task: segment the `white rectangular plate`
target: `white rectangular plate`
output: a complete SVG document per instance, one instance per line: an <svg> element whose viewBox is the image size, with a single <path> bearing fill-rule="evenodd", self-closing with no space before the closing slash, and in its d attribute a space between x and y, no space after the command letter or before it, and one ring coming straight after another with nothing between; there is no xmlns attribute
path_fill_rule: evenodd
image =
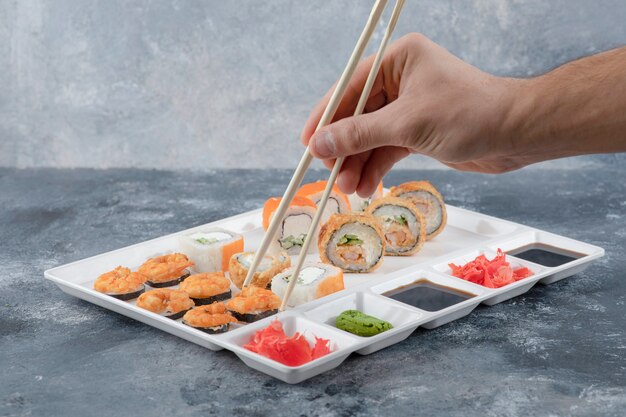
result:
<svg viewBox="0 0 626 417"><path fill-rule="evenodd" d="M225 334L210 335L175 321L136 307L133 302L121 301L93 290L93 283L99 275L121 264L134 270L150 257L178 251L177 236L212 227L221 227L244 235L245 250L256 250L264 233L261 224L261 210L256 210L47 270L44 275L67 293L137 320L212 350L227 349L232 351L250 367L289 383L296 383L336 367L352 353L368 354L403 340L419 327L434 328L469 314L479 304L493 305L524 293L538 282L548 284L582 271L593 260L604 255L604 250L598 247L504 220L447 205L448 223L443 233L425 244L418 254L407 257L386 257L380 268L369 274L345 274L345 290L317 300L249 325L239 325ZM506 252L535 243L547 244L568 253L579 253L581 257L560 266L549 267L507 256L511 263L528 267L535 272L533 276L498 289L487 288L451 276L448 263L466 262L483 253L491 257L499 247ZM276 317L283 322L286 333L303 332L309 338L315 336L330 339L333 350L330 354L301 366L291 368L242 348L257 330L265 327ZM476 296L438 311L425 311L380 295L387 291L422 279ZM356 309L393 323L394 329L366 339L335 328L333 324L337 314L348 309ZM307 260L319 261L318 253L308 255Z"/></svg>

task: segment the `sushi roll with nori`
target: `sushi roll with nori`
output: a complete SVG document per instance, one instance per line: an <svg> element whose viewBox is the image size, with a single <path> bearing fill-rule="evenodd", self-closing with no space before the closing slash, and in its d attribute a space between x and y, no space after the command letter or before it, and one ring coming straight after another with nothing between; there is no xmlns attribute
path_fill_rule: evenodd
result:
<svg viewBox="0 0 626 417"><path fill-rule="evenodd" d="M220 302L216 302L211 304L196 307L186 312L183 317L183 322L184 324L209 334L214 334L223 333L229 330L231 324L238 321L227 310L224 304Z"/></svg>
<svg viewBox="0 0 626 417"><path fill-rule="evenodd" d="M320 221L322 224L326 222L332 214L345 213L349 213L351 210L351 206L347 195L340 191L337 185L333 184L332 190L327 201L324 211ZM321 199L328 182L324 180L302 185L296 194L296 195L308 198L314 202L317 205Z"/></svg>
<svg viewBox="0 0 626 417"><path fill-rule="evenodd" d="M284 251L291 255L299 254L301 248L304 242L316 210L316 204L311 200L301 196L295 196L288 208L278 230L273 238L269 249L270 253L277 253ZM266 201L263 210L263 229L267 231L274 214L282 199L280 198L271 198Z"/></svg>
<svg viewBox="0 0 626 417"><path fill-rule="evenodd" d="M99 276L94 283L94 289L97 291L121 300L130 300L136 298L144 292L145 288L146 276L140 273L135 272L131 272L129 268L119 266L113 270L105 273Z"/></svg>
<svg viewBox="0 0 626 417"><path fill-rule="evenodd" d="M230 280L226 278L223 272L215 272L211 273L204 273L191 275L180 284L179 289L187 293L194 302L196 306L202 305L206 305L231 298Z"/></svg>
<svg viewBox="0 0 626 417"><path fill-rule="evenodd" d="M194 307L194 303L185 291L163 288L143 292L136 301L136 306L171 319L179 319L189 310Z"/></svg>
<svg viewBox="0 0 626 417"><path fill-rule="evenodd" d="M259 264L250 284L252 286L266 288L270 283L273 277L291 265L291 258L284 252L274 255L265 255ZM249 270L255 255L255 252L244 252L233 255L229 263L229 273L231 281L239 288L241 289Z"/></svg>
<svg viewBox="0 0 626 417"><path fill-rule="evenodd" d="M328 264L311 262L303 265L299 274L295 285L291 294L287 306L294 307L331 294L340 291L344 289L343 271L339 268ZM293 273L293 267L290 267L274 277L271 284L271 290L283 300L285 294Z"/></svg>
<svg viewBox="0 0 626 417"><path fill-rule="evenodd" d="M414 204L407 199L403 199L396 197L386 197L373 201L367 209L367 213L374 215L379 221L386 241L385 255L396 256L407 256L418 252L422 247L426 239L426 223L423 216Z"/></svg>
<svg viewBox="0 0 626 417"><path fill-rule="evenodd" d="M426 221L426 228L427 240L430 240L442 232L445 227L447 220L447 213L443 198L434 186L429 181L414 181L401 184L390 189L389 195L406 199L412 202L420 211L423 214Z"/></svg>
<svg viewBox="0 0 626 417"><path fill-rule="evenodd" d="M226 302L226 307L237 320L248 323L254 322L277 313L281 303L280 298L270 290L263 288L250 286L245 288L238 294L230 300Z"/></svg>
<svg viewBox="0 0 626 417"><path fill-rule="evenodd" d="M181 282L191 274L189 268L195 264L187 258L187 256L181 253L175 253L151 258L139 267L138 272L146 276L148 285L154 288L160 288L174 286Z"/></svg>
<svg viewBox="0 0 626 417"><path fill-rule="evenodd" d="M350 202L351 208L353 212L361 212L365 211L371 202L383 197L383 185L382 180L378 185L374 193L369 197L364 198L359 196L356 192L348 195L348 198Z"/></svg>
<svg viewBox="0 0 626 417"><path fill-rule="evenodd" d="M214 228L179 236L179 246L182 252L186 254L194 264L194 270L199 273L223 271L227 271L228 267L228 262L233 254L243 251L244 245L244 240L242 235L219 228Z"/></svg>
<svg viewBox="0 0 626 417"><path fill-rule="evenodd" d="M377 268L382 262L386 244L382 230L378 221L374 216L364 213L355 213L351 214L335 214L322 227L318 241L319 252L322 262L331 264L340 268L345 272L369 272Z"/></svg>

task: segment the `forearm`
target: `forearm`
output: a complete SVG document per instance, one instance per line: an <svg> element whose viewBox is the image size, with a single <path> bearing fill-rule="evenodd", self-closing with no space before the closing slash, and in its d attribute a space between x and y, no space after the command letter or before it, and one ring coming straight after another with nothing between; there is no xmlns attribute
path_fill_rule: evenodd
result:
<svg viewBox="0 0 626 417"><path fill-rule="evenodd" d="M525 159L527 163L569 156L598 153L622 152L626 151L626 47L624 47L568 63L542 76L533 79L512 81L512 104L506 118L508 136L506 140L512 152Z"/></svg>

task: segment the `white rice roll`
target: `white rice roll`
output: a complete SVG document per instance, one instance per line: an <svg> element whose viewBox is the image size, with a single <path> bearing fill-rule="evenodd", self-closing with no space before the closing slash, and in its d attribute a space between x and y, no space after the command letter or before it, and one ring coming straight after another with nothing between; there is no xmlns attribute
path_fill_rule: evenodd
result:
<svg viewBox="0 0 626 417"><path fill-rule="evenodd" d="M424 218L416 206L407 200L396 197L385 197L375 201L367 208L367 212L375 216L379 221L385 237L386 243L386 247L385 254L393 256L405 256L413 254L419 251L423 245L426 239L426 223Z"/></svg>
<svg viewBox="0 0 626 417"><path fill-rule="evenodd" d="M199 273L227 271L230 258L234 254L243 251L244 244L244 240L242 235L220 228L213 228L195 232L185 235L179 236L179 246L182 252L187 255L190 260L194 262L194 270Z"/></svg>
<svg viewBox="0 0 626 417"><path fill-rule="evenodd" d="M294 255L299 254L307 234L316 210L316 204L311 200L301 196L295 196L287 210L284 218L276 234L272 240L269 250L271 254L276 254L285 251L290 255ZM264 206L263 213L263 226L266 231L282 198L269 198ZM311 243L308 253L314 252L315 245Z"/></svg>
<svg viewBox="0 0 626 417"><path fill-rule="evenodd" d="M341 268L344 272L368 272L377 268L382 262L386 243L378 220L370 214L362 213L354 213L350 214L335 214L322 227L318 241L318 245L321 261Z"/></svg>
<svg viewBox="0 0 626 417"><path fill-rule="evenodd" d="M349 213L351 210L351 205L348 196L339 189L335 183L333 186L320 221L323 224L329 219L331 215L341 213ZM327 184L327 180L325 180L315 182L302 185L296 195L308 198L314 202L317 206L322 197Z"/></svg>
<svg viewBox="0 0 626 417"><path fill-rule="evenodd" d="M382 180L378 185L375 191L371 196L363 198L359 196L356 192L348 195L348 198L353 212L361 212L365 211L370 204L374 201L383 197L383 185Z"/></svg>
<svg viewBox="0 0 626 417"><path fill-rule="evenodd" d="M447 220L447 213L445 204L442 196L430 182L426 181L413 181L404 183L390 189L389 196L399 197L411 201L420 211L423 214L426 221L426 228L427 240L432 239L444 230Z"/></svg>
<svg viewBox="0 0 626 417"><path fill-rule="evenodd" d="M305 263L301 269L296 283L291 294L287 305L290 307L295 307L314 300L342 290L344 289L343 271L339 268L334 266L322 263ZM274 277L271 283L271 291L283 299L292 276L294 267L290 267Z"/></svg>

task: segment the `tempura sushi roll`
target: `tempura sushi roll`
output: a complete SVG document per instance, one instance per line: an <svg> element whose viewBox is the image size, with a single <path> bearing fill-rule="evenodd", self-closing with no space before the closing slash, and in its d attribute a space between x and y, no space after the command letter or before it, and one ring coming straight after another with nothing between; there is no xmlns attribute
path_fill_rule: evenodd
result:
<svg viewBox="0 0 626 417"><path fill-rule="evenodd" d="M174 320L181 318L189 310L194 307L194 303L185 291L173 289L161 288L148 291L140 295L136 302L136 306Z"/></svg>
<svg viewBox="0 0 626 417"><path fill-rule="evenodd" d="M396 197L385 197L372 202L367 209L367 213L374 215L380 222L386 242L385 255L398 256L414 254L421 249L426 239L426 223L424 218L416 206L407 199L403 199Z"/></svg>
<svg viewBox="0 0 626 417"><path fill-rule="evenodd" d="M173 286L179 284L192 273L187 269L195 264L187 258L187 256L181 253L175 253L151 258L139 267L138 272L146 276L148 285L154 288L160 288Z"/></svg>
<svg viewBox="0 0 626 417"><path fill-rule="evenodd" d="M386 244L382 230L378 221L374 216L364 213L354 213L352 214L337 214L332 216L327 223L322 226L318 242L320 257L323 262L331 264L340 268L346 272L368 272L374 270L381 264Z"/></svg>
<svg viewBox="0 0 626 417"><path fill-rule="evenodd" d="M305 263L299 273L298 278L291 294L287 305L291 307L297 306L342 290L344 289L343 271L339 268L332 265L321 263ZM272 292L283 299L293 274L293 266L275 276L272 280L271 287Z"/></svg>
<svg viewBox="0 0 626 417"><path fill-rule="evenodd" d="M113 270L105 273L99 276L94 283L94 289L97 291L121 300L130 300L136 298L144 292L145 288L146 276L140 273L135 272L131 272L129 268L119 266Z"/></svg>
<svg viewBox="0 0 626 417"><path fill-rule="evenodd" d="M206 305L231 298L230 280L224 276L224 272L219 272L195 274L188 277L180 284L179 289L187 293L196 305Z"/></svg>
<svg viewBox="0 0 626 417"><path fill-rule="evenodd" d="M445 227L447 219L446 207L443 199L441 195L431 183L427 181L414 181L401 184L390 189L390 196L398 197L407 199L416 205L416 206L424 216L426 223L426 228L427 240L430 240L442 232Z"/></svg>
<svg viewBox="0 0 626 417"><path fill-rule="evenodd" d="M266 288L270 283L273 277L291 265L291 258L284 252L274 255L265 255L259 264L250 284L252 286ZM241 289L253 260L255 252L243 252L232 256L229 265L229 272L231 281L239 288Z"/></svg>
<svg viewBox="0 0 626 417"><path fill-rule="evenodd" d="M284 251L291 255L299 254L307 234L316 210L316 206L314 202L307 198L299 196L295 196L287 210L284 218L273 239L269 249L271 253L277 253ZM263 229L267 231L274 213L280 204L281 198L271 198L266 201L263 210ZM310 246L309 252L312 250Z"/></svg>
<svg viewBox="0 0 626 417"><path fill-rule="evenodd" d="M229 330L230 324L237 321L221 302L216 302L211 304L196 307L186 312L183 317L183 322L184 324L209 334L214 334L223 333Z"/></svg>
<svg viewBox="0 0 626 417"><path fill-rule="evenodd" d="M244 245L244 240L242 235L219 228L214 228L179 236L180 251L186 254L195 265L194 270L200 273L222 271L227 271L230 258L234 254L243 251Z"/></svg>
<svg viewBox="0 0 626 417"><path fill-rule="evenodd" d="M226 307L237 320L248 323L254 322L277 313L281 303L281 299L271 291L264 288L250 286L245 288L238 294L226 303Z"/></svg>
<svg viewBox="0 0 626 417"><path fill-rule="evenodd" d="M327 201L324 211L320 221L323 224L329 219L332 214L345 213L349 213L351 210L350 202L347 195L340 191L336 184L333 184L332 190ZM317 205L321 199L327 184L327 180L325 180L315 182L302 185L296 195L308 198L314 202Z"/></svg>
<svg viewBox="0 0 626 417"><path fill-rule="evenodd" d="M383 185L382 180L378 185L374 193L370 197L362 198L355 192L347 196L350 202L351 208L353 212L364 212L371 202L375 200L383 197Z"/></svg>

